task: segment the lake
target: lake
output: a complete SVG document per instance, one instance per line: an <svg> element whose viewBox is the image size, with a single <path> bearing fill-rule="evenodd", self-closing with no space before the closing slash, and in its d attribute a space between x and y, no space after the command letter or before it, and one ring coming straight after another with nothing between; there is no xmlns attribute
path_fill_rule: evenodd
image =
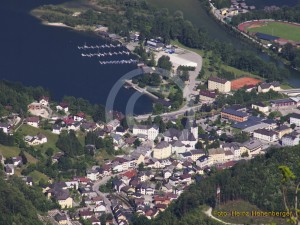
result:
<svg viewBox="0 0 300 225"><path fill-rule="evenodd" d="M46 26L42 25L39 20L29 15L29 11L34 8L44 4L57 4L63 2L58 0L38 0L28 0L24 1L20 0L3 1L0 5L0 23L1 27L0 44L0 79L5 79L13 81L20 81L26 85L37 86L41 86L51 91L55 100L59 101L63 96L68 95L85 98L94 103L106 104L107 97L111 89L118 79L128 72L136 68L134 64L110 65L100 65L99 59L80 56L83 51L77 48L78 45L93 45L110 44L92 33L79 32L66 28ZM115 109L124 112L126 107L126 103L135 91L122 88L119 92L114 105ZM141 96L135 105L134 112L137 114L143 114L151 111L152 107L152 101L146 96ZM131 56L113 56L102 60L120 60L134 58Z"/></svg>

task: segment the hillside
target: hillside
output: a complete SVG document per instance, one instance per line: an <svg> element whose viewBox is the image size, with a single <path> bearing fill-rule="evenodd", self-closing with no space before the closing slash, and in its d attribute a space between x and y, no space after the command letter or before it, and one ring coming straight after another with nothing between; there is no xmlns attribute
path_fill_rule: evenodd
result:
<svg viewBox="0 0 300 225"><path fill-rule="evenodd" d="M283 197L280 190L282 177L278 166L285 165L290 167L297 177L299 177L300 171L297 165L300 160L300 155L299 146L280 149L271 149L265 156L261 156L247 162L240 162L233 167L229 169L217 172L213 172L208 178L204 179L200 182L190 186L166 211L162 213L154 220L150 224L163 224L167 225L182 224L212 224L209 222L204 222L205 218L201 213L200 207L204 205L208 205L214 208L216 205L216 189L219 184L221 191L221 204L235 200L244 200L254 205L264 211L285 211L282 201ZM201 214L202 219L196 220L190 223L183 222L188 218L191 218L197 214ZM293 202L290 198L288 202ZM234 206L237 208L240 206ZM137 225L139 223L133 223Z"/></svg>

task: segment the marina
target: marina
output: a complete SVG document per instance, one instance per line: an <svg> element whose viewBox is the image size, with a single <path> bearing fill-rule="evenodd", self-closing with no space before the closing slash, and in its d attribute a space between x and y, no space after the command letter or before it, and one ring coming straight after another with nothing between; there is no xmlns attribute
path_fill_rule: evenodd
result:
<svg viewBox="0 0 300 225"><path fill-rule="evenodd" d="M121 60L105 61L99 61L99 63L104 65L107 64L134 64L138 62L138 60L135 60L131 59L129 60Z"/></svg>
<svg viewBox="0 0 300 225"><path fill-rule="evenodd" d="M86 54L82 53L81 56L84 57L104 57L108 56L121 55L130 55L130 52L128 51L121 51L117 52L112 52L96 53L90 53Z"/></svg>
<svg viewBox="0 0 300 225"><path fill-rule="evenodd" d="M100 49L111 48L115 48L122 47L122 45L120 44L115 45L111 44L107 45L109 44L99 45L95 45L87 46L86 44L82 46L78 46L78 48L79 50L84 49L82 50L91 49Z"/></svg>

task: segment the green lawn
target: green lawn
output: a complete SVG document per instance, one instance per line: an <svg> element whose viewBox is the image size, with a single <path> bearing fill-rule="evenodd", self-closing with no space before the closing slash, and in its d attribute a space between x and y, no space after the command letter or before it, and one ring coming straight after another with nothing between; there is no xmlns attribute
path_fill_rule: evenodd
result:
<svg viewBox="0 0 300 225"><path fill-rule="evenodd" d="M287 224L287 223L286 219L282 218L270 217L257 217L251 216L251 212L253 211L258 212L265 211L258 208L254 205L242 200L238 200L240 201L235 201L229 202L218 207L213 210L213 215L217 215L223 212L223 216L219 216L218 218L226 222L238 224L269 224L274 223L277 225L283 225ZM237 212L241 214L236 213L232 214L232 212ZM249 216L246 215L247 211ZM227 214L224 213L225 211Z"/></svg>
<svg viewBox="0 0 300 225"><path fill-rule="evenodd" d="M40 128L36 128L25 124L26 125L22 125L17 132L21 134L24 138L27 135L35 136L36 135L39 133L40 133L44 134L47 138L47 143L45 143L41 145L34 146L35 149L40 150L41 150L43 154L48 148L53 148L55 152L60 150L56 147L57 138L58 140L58 135L54 134L49 130L44 130Z"/></svg>
<svg viewBox="0 0 300 225"><path fill-rule="evenodd" d="M247 28L248 31L253 32L258 32L271 35L280 37L281 38L289 40L294 41L300 42L300 26L295 26L295 25L278 22L272 21L274 22L265 22L264 26L252 28Z"/></svg>
<svg viewBox="0 0 300 225"><path fill-rule="evenodd" d="M29 177L30 176L32 177L34 182L37 183L42 179L46 181L46 183L49 179L49 177L45 175L45 174L35 170L36 171L31 171L33 172L29 173Z"/></svg>
<svg viewBox="0 0 300 225"><path fill-rule="evenodd" d="M18 147L12 146L6 146L0 145L0 152L5 158L9 158L18 156L20 152L20 149ZM33 156L26 152L24 152L27 159L29 163L36 163L37 161L37 159L33 157Z"/></svg>

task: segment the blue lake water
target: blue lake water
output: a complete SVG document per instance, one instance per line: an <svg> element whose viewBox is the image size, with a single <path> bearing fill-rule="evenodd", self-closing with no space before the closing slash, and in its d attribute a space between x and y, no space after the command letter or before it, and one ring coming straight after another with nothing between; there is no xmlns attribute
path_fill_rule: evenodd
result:
<svg viewBox="0 0 300 225"><path fill-rule="evenodd" d="M65 95L70 95L87 99L94 103L98 103L105 104L109 93L111 89L118 79L128 72L136 68L135 64L109 65L100 65L99 58L82 57L81 53L93 52L89 51L78 50L77 45L94 45L109 44L109 43L93 34L74 31L66 28L45 26L38 20L29 14L30 10L40 5L49 3L54 4L62 2L57 0L53 1L15 0L9 0L0 4L0 23L1 27L0 44L0 79L5 79L13 81L19 81L27 85L44 87L50 90L54 99L58 101ZM127 101L134 92L133 90L129 90L122 88L119 93L114 105L116 110L125 111ZM152 101L146 96L141 96L134 107L136 115L151 111L152 107ZM113 56L102 58L100 60L120 60L133 58L133 56L121 55L123 56ZM107 49L105 50L93 50L94 53L113 50L114 49Z"/></svg>

